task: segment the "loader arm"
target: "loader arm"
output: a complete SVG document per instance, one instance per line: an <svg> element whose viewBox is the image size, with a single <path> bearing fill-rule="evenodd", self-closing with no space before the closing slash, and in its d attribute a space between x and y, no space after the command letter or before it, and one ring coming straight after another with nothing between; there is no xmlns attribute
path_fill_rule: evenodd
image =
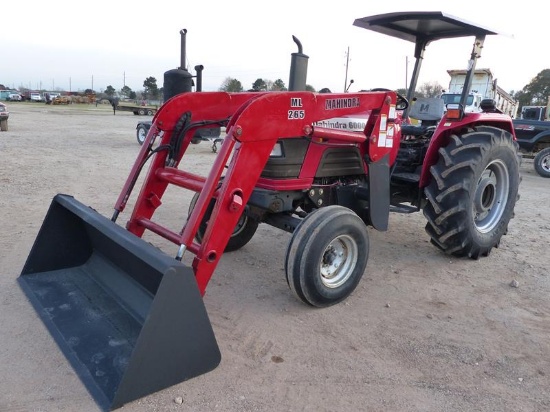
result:
<svg viewBox="0 0 550 412"><path fill-rule="evenodd" d="M152 138L156 130L163 130L159 146L169 146L173 144L172 136L181 113L190 112L191 123L199 123L215 119L231 118L227 124L227 134L209 174L205 177L178 169L194 131L188 130L178 151L175 155L169 150L158 151L154 156L131 217L126 226L129 231L141 238L146 228L180 246L175 258L181 259L185 251L194 252L193 268L201 294L203 294L235 226L245 207L276 142L280 139L307 138L320 145L329 141L361 147L365 155L365 174L368 174L368 164L374 164L388 158L397 150L399 142L399 129L395 124L396 113L395 108L396 96L393 91L382 92L334 94L317 94L309 92L277 92L261 94L194 93L179 96L167 102L154 118L152 130L149 134L140 155L141 161L147 157L147 140ZM169 183L200 193L198 200L184 227L179 231L171 230L156 223L152 219L156 209L162 204L161 198ZM330 129L314 126L319 121L359 113L369 113L364 133ZM201 244L194 241L199 226L205 215L209 202L212 197L217 199ZM123 192L119 200L128 196ZM219 185L223 174L223 184Z"/></svg>

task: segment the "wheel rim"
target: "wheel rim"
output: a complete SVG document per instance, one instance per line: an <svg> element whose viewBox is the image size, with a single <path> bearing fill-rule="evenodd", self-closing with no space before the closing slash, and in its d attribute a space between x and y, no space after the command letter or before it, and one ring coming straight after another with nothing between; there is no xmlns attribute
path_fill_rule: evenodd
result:
<svg viewBox="0 0 550 412"><path fill-rule="evenodd" d="M140 142L143 143L145 139L146 135L146 133L144 129L140 129L138 133L139 139Z"/></svg>
<svg viewBox="0 0 550 412"><path fill-rule="evenodd" d="M478 182L474 196L473 208L474 216L474 223L476 227L480 232L485 233L489 232L495 228L499 222L504 212L508 197L509 187L509 174L506 166L501 160L495 160L488 165L482 174Z"/></svg>
<svg viewBox="0 0 550 412"><path fill-rule="evenodd" d="M349 235L341 235L336 238L328 245L323 254L320 269L321 281L323 285L329 288L337 288L346 282L352 274L358 260L358 248L356 243Z"/></svg>
<svg viewBox="0 0 550 412"><path fill-rule="evenodd" d="M248 217L244 212L239 219L231 236L235 236L241 233L244 229L248 221Z"/></svg>
<svg viewBox="0 0 550 412"><path fill-rule="evenodd" d="M541 159L541 163L540 164L542 169L546 172L550 173L550 153L546 155Z"/></svg>

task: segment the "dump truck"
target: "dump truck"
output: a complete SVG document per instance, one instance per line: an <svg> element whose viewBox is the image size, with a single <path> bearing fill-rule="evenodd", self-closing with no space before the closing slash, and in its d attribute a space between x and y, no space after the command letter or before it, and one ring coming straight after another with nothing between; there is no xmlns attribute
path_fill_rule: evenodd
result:
<svg viewBox="0 0 550 412"><path fill-rule="evenodd" d="M290 291L307 306L318 308L339 304L354 292L367 268L369 252L368 226L380 231L388 230L390 213L422 212L426 218L425 232L435 247L449 256L476 259L489 255L506 235L518 196L520 159L511 118L497 109L494 100L483 101L480 113L466 113L463 109L486 36L498 33L442 12L398 12L355 19L354 26L414 43L416 62L406 97L386 87L358 93L317 93L305 91L308 59L297 39L298 53L292 53L289 92L215 92L171 93L156 115L108 219L69 194L55 194L18 281L98 404L109 410L212 370L220 363L221 355L202 299L223 255L241 249L251 242L260 223L270 225L290 234L283 267ZM411 105L426 47L432 42L461 36L474 37L470 68L459 104L448 104L443 114L424 101ZM223 126L228 131L208 174L202 175L188 168L189 146L197 129ZM168 227L154 218L163 207L163 195L168 187L187 191L193 194L180 227ZM145 232L174 244L172 253L156 248L142 238ZM339 119L364 119L359 131L330 127ZM419 126L408 124L409 114L425 122ZM133 209L125 211L130 198L135 199ZM185 264L184 256L192 258L191 266Z"/></svg>
<svg viewBox="0 0 550 412"><path fill-rule="evenodd" d="M494 99L498 109L514 118L516 117L518 108L518 102L507 92L499 85L491 70L487 68L476 69L473 75L472 83L465 109L468 112L480 112L481 101L485 99ZM460 99L464 86L465 79L468 72L467 70L453 69L447 71L450 77L448 90L442 93L442 97L446 103L457 103Z"/></svg>

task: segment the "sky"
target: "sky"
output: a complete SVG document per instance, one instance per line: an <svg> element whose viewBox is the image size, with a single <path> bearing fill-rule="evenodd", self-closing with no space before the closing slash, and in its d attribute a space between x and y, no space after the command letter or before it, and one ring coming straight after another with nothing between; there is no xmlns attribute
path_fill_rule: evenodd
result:
<svg viewBox="0 0 550 412"><path fill-rule="evenodd" d="M194 75L196 65L203 64L203 91L217 91L227 77L238 79L246 90L259 78L270 80L282 79L288 87L291 54L299 51L291 36L297 36L303 47L303 53L309 56L307 82L317 90L327 87L334 92L343 92L347 81L354 79L350 92L380 87L392 89L405 88L414 66L414 47L412 43L353 26L354 19L377 14L406 11L441 11L504 34L487 37L476 68L490 68L502 88L508 92L521 90L541 71L550 67L550 55L546 39L548 16L542 10L546 8L543 0L506 7L503 2L470 0L455 2L429 0L380 2L341 0L337 2L288 0L269 1L221 0L182 1L98 0L87 2L60 0L7 1L2 7L0 66L0 84L10 88L80 91L90 88L100 92L110 85L119 91L124 85L140 92L147 77L154 77L161 88L165 72L179 67L181 59L181 30L185 28L186 68ZM427 47L418 85L435 81L445 88L449 82L448 69L466 69L474 39L468 38L435 41Z"/></svg>

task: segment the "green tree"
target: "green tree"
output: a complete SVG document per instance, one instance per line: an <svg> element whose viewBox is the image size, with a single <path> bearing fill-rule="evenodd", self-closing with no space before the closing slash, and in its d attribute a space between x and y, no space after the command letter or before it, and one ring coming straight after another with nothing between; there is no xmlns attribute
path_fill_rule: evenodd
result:
<svg viewBox="0 0 550 412"><path fill-rule="evenodd" d="M545 106L548 102L548 98L550 95L550 69L545 69L540 72L519 92L514 97L520 102L520 106L527 105L536 105Z"/></svg>
<svg viewBox="0 0 550 412"><path fill-rule="evenodd" d="M113 97L116 91L111 85L108 85L104 91L105 94L110 97Z"/></svg>
<svg viewBox="0 0 550 412"><path fill-rule="evenodd" d="M128 98L131 98L132 90L129 86L124 86L120 91L122 95Z"/></svg>
<svg viewBox="0 0 550 412"><path fill-rule="evenodd" d="M243 87L240 81L236 79L229 77L227 77L223 82L219 89L219 91L232 92L241 92L243 91Z"/></svg>
<svg viewBox="0 0 550 412"><path fill-rule="evenodd" d="M253 83L252 88L252 90L255 91L266 91L267 89L267 85L266 81L260 78L259 78Z"/></svg>
<svg viewBox="0 0 550 412"><path fill-rule="evenodd" d="M149 77L144 80L143 86L144 88L143 94L145 98L147 98L158 99L159 95L159 89L157 85L157 81L155 77Z"/></svg>
<svg viewBox="0 0 550 412"><path fill-rule="evenodd" d="M305 87L305 91L314 92L316 92L316 89L312 86L308 84L306 84Z"/></svg>
<svg viewBox="0 0 550 412"><path fill-rule="evenodd" d="M288 90L285 85L285 84L282 79L278 79L274 81L271 87L271 90L276 91L286 91Z"/></svg>
<svg viewBox="0 0 550 412"><path fill-rule="evenodd" d="M443 86L436 82L426 82L421 85L418 90L418 97L434 98L438 97L442 94L443 90Z"/></svg>

